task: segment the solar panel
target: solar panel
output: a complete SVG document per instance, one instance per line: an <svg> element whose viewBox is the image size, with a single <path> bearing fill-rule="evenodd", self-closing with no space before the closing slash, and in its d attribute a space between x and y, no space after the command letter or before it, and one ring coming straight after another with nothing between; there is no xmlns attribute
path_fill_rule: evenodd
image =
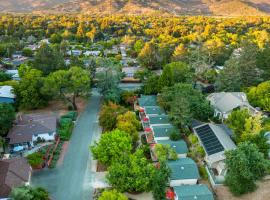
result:
<svg viewBox="0 0 270 200"><path fill-rule="evenodd" d="M224 147L222 146L220 142L216 136L213 131L208 124L195 129L200 139L203 144L208 155L211 155L219 152L224 151Z"/></svg>

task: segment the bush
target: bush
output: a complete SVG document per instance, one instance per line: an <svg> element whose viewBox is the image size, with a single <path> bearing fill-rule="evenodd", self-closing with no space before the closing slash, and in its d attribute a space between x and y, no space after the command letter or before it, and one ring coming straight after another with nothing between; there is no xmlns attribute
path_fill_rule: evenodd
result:
<svg viewBox="0 0 270 200"><path fill-rule="evenodd" d="M208 178L208 174L204 166L199 166L199 172L202 179L207 180Z"/></svg>
<svg viewBox="0 0 270 200"><path fill-rule="evenodd" d="M98 199L99 200L128 200L128 198L123 194L115 190L105 190Z"/></svg>
<svg viewBox="0 0 270 200"><path fill-rule="evenodd" d="M58 136L59 135L61 139L61 140L65 140L65 141L69 140L72 134L73 127L74 125L72 119L68 118L61 118L59 122Z"/></svg>
<svg viewBox="0 0 270 200"><path fill-rule="evenodd" d="M43 160L43 155L39 152L35 152L35 153L28 155L27 158L28 163L33 167L38 167L42 165L44 161Z"/></svg>
<svg viewBox="0 0 270 200"><path fill-rule="evenodd" d="M178 131L172 131L170 134L170 140L175 141L177 141L181 139L181 137L179 133L176 132Z"/></svg>
<svg viewBox="0 0 270 200"><path fill-rule="evenodd" d="M60 117L63 118L69 118L73 120L71 121L75 121L77 118L77 112L75 111L71 111L66 114Z"/></svg>

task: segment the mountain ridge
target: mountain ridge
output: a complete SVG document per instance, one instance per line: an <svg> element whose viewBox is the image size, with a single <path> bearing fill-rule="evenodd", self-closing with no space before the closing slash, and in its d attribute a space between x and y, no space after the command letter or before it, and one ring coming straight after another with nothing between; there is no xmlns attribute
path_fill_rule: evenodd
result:
<svg viewBox="0 0 270 200"><path fill-rule="evenodd" d="M228 16L251 15L270 15L270 4L269 0L8 0L0 0L0 12L29 13L37 12L42 13L60 13L58 12L67 13L103 14L142 14L165 13L179 15L213 15Z"/></svg>

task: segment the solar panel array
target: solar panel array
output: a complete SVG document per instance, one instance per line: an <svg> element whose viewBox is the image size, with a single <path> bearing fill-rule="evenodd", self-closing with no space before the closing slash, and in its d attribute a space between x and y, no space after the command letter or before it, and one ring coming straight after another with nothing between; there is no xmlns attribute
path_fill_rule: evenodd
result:
<svg viewBox="0 0 270 200"><path fill-rule="evenodd" d="M219 152L224 151L224 148L216 136L213 131L208 124L197 128L196 127L196 131L200 139L203 144L208 155L211 155Z"/></svg>

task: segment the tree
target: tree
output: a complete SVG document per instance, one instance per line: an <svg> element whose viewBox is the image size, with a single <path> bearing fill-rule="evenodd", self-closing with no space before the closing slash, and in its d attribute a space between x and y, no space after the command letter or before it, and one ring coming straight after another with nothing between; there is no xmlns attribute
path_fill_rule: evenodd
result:
<svg viewBox="0 0 270 200"><path fill-rule="evenodd" d="M12 199L17 200L49 200L49 194L45 189L40 187L34 188L30 186L19 186L21 187L16 187L12 189L10 196Z"/></svg>
<svg viewBox="0 0 270 200"><path fill-rule="evenodd" d="M10 104L2 103L0 103L0 136L6 136L7 133L12 126L13 122L15 119L15 111L14 107Z"/></svg>
<svg viewBox="0 0 270 200"><path fill-rule="evenodd" d="M248 109L239 109L232 111L227 120L225 121L226 125L233 130L235 140L239 142L240 139L243 132L245 128L245 125L246 119L250 117L250 115Z"/></svg>
<svg viewBox="0 0 270 200"><path fill-rule="evenodd" d="M110 131L116 128L117 120L117 116L122 114L126 112L126 109L123 107L117 104L110 102L108 104L104 104L101 109L99 117L99 123L101 127L102 127L104 131Z"/></svg>
<svg viewBox="0 0 270 200"><path fill-rule="evenodd" d="M56 43L60 44L62 40L62 36L59 34L55 33L51 35L50 38L50 42L52 43Z"/></svg>
<svg viewBox="0 0 270 200"><path fill-rule="evenodd" d="M264 159L263 154L259 152L257 147L253 144L245 142L239 144L237 149L225 152L226 158L225 163L228 170L226 175L225 180L226 185L230 188L231 192L236 195L240 195L245 193L254 191L256 187L256 183L255 182L265 176L268 169L270 165L268 160Z"/></svg>
<svg viewBox="0 0 270 200"><path fill-rule="evenodd" d="M171 160L176 160L177 158L177 154L175 150L173 149L168 145L156 144L154 148L154 151L159 161L164 162L162 161Z"/></svg>
<svg viewBox="0 0 270 200"><path fill-rule="evenodd" d="M77 97L82 96L88 96L90 92L90 86L91 82L89 72L79 67L72 67L68 70L59 70L50 74L48 77L46 77L44 85L43 90L44 93L48 93L64 99L72 105L73 109L77 110L76 99Z"/></svg>
<svg viewBox="0 0 270 200"><path fill-rule="evenodd" d="M262 77L264 81L268 80L270 75L270 45L267 45L267 46L259 51L256 58L256 64L259 68L260 69L262 70Z"/></svg>
<svg viewBox="0 0 270 200"><path fill-rule="evenodd" d="M109 166L114 162L118 162L121 157L130 154L132 149L132 138L126 132L122 131L116 129L116 130L109 132L107 132L103 133L98 143L97 142L92 146L90 148L93 155L95 159L96 159L101 163L107 166Z"/></svg>
<svg viewBox="0 0 270 200"><path fill-rule="evenodd" d="M22 55L28 57L32 57L33 56L33 52L32 49L28 48L24 48L22 51Z"/></svg>
<svg viewBox="0 0 270 200"><path fill-rule="evenodd" d="M144 41L140 39L138 41L137 39L133 46L133 48L137 55L140 53L144 46Z"/></svg>
<svg viewBox="0 0 270 200"><path fill-rule="evenodd" d="M99 200L128 200L128 198L123 194L116 191L118 190L105 190L98 199Z"/></svg>
<svg viewBox="0 0 270 200"><path fill-rule="evenodd" d="M1 71L0 72L0 82L2 82L7 81L12 79L11 75L5 73Z"/></svg>
<svg viewBox="0 0 270 200"><path fill-rule="evenodd" d="M170 170L164 162L160 162L159 167L155 172L156 172L152 182L153 183L152 187L152 191L154 199L157 200L165 200L166 198L166 190L169 183L170 171Z"/></svg>
<svg viewBox="0 0 270 200"><path fill-rule="evenodd" d="M159 82L160 88L167 86L172 86L176 83L191 83L192 81L193 74L192 74L191 70L187 64L182 62L173 62L171 63L166 65L163 69L163 71L160 77Z"/></svg>
<svg viewBox="0 0 270 200"><path fill-rule="evenodd" d="M34 58L33 64L33 68L35 68L42 71L45 75L48 75L50 73L60 69L64 69L65 67L64 59L63 58L62 54L57 51L57 50L51 47L47 44L46 43L42 43L41 47L38 50Z"/></svg>
<svg viewBox="0 0 270 200"><path fill-rule="evenodd" d="M187 49L186 48L184 44L180 44L175 48L172 59L174 61L180 61L184 62L187 61L188 55Z"/></svg>
<svg viewBox="0 0 270 200"><path fill-rule="evenodd" d="M148 95L152 94L156 94L160 91L159 84L159 77L160 76L152 74L154 75L149 76L143 83L143 85L142 90L144 94Z"/></svg>
<svg viewBox="0 0 270 200"><path fill-rule="evenodd" d="M153 177L155 176L155 168L152 163L149 163L145 157L142 150L138 149L134 154L130 154L122 155L121 159L117 162L112 163L112 164L108 169L108 173L106 177L110 185L118 190L122 192L141 192L150 191L152 186Z"/></svg>
<svg viewBox="0 0 270 200"><path fill-rule="evenodd" d="M19 74L21 78L19 84L15 86L14 91L16 95L17 102L19 103L19 107L22 109L36 109L45 106L48 102L50 98L50 96L41 92L41 88L42 88L44 83L44 79L40 70L34 69L28 66L26 66L22 65L19 69Z"/></svg>
<svg viewBox="0 0 270 200"><path fill-rule="evenodd" d="M262 124L262 116L258 114L258 115L248 117L245 121L244 128L241 138L242 141L246 141L249 138L259 134L262 130L263 129Z"/></svg>
<svg viewBox="0 0 270 200"><path fill-rule="evenodd" d="M30 153L27 157L27 160L29 164L33 167L38 167L42 165L44 163L43 156L40 152L36 152L31 154Z"/></svg>
<svg viewBox="0 0 270 200"><path fill-rule="evenodd" d="M145 43L144 47L143 48L139 54L138 56L138 60L141 64L142 66L151 70L155 69L159 69L160 68L161 60L161 56L160 56L157 44L152 41Z"/></svg>

